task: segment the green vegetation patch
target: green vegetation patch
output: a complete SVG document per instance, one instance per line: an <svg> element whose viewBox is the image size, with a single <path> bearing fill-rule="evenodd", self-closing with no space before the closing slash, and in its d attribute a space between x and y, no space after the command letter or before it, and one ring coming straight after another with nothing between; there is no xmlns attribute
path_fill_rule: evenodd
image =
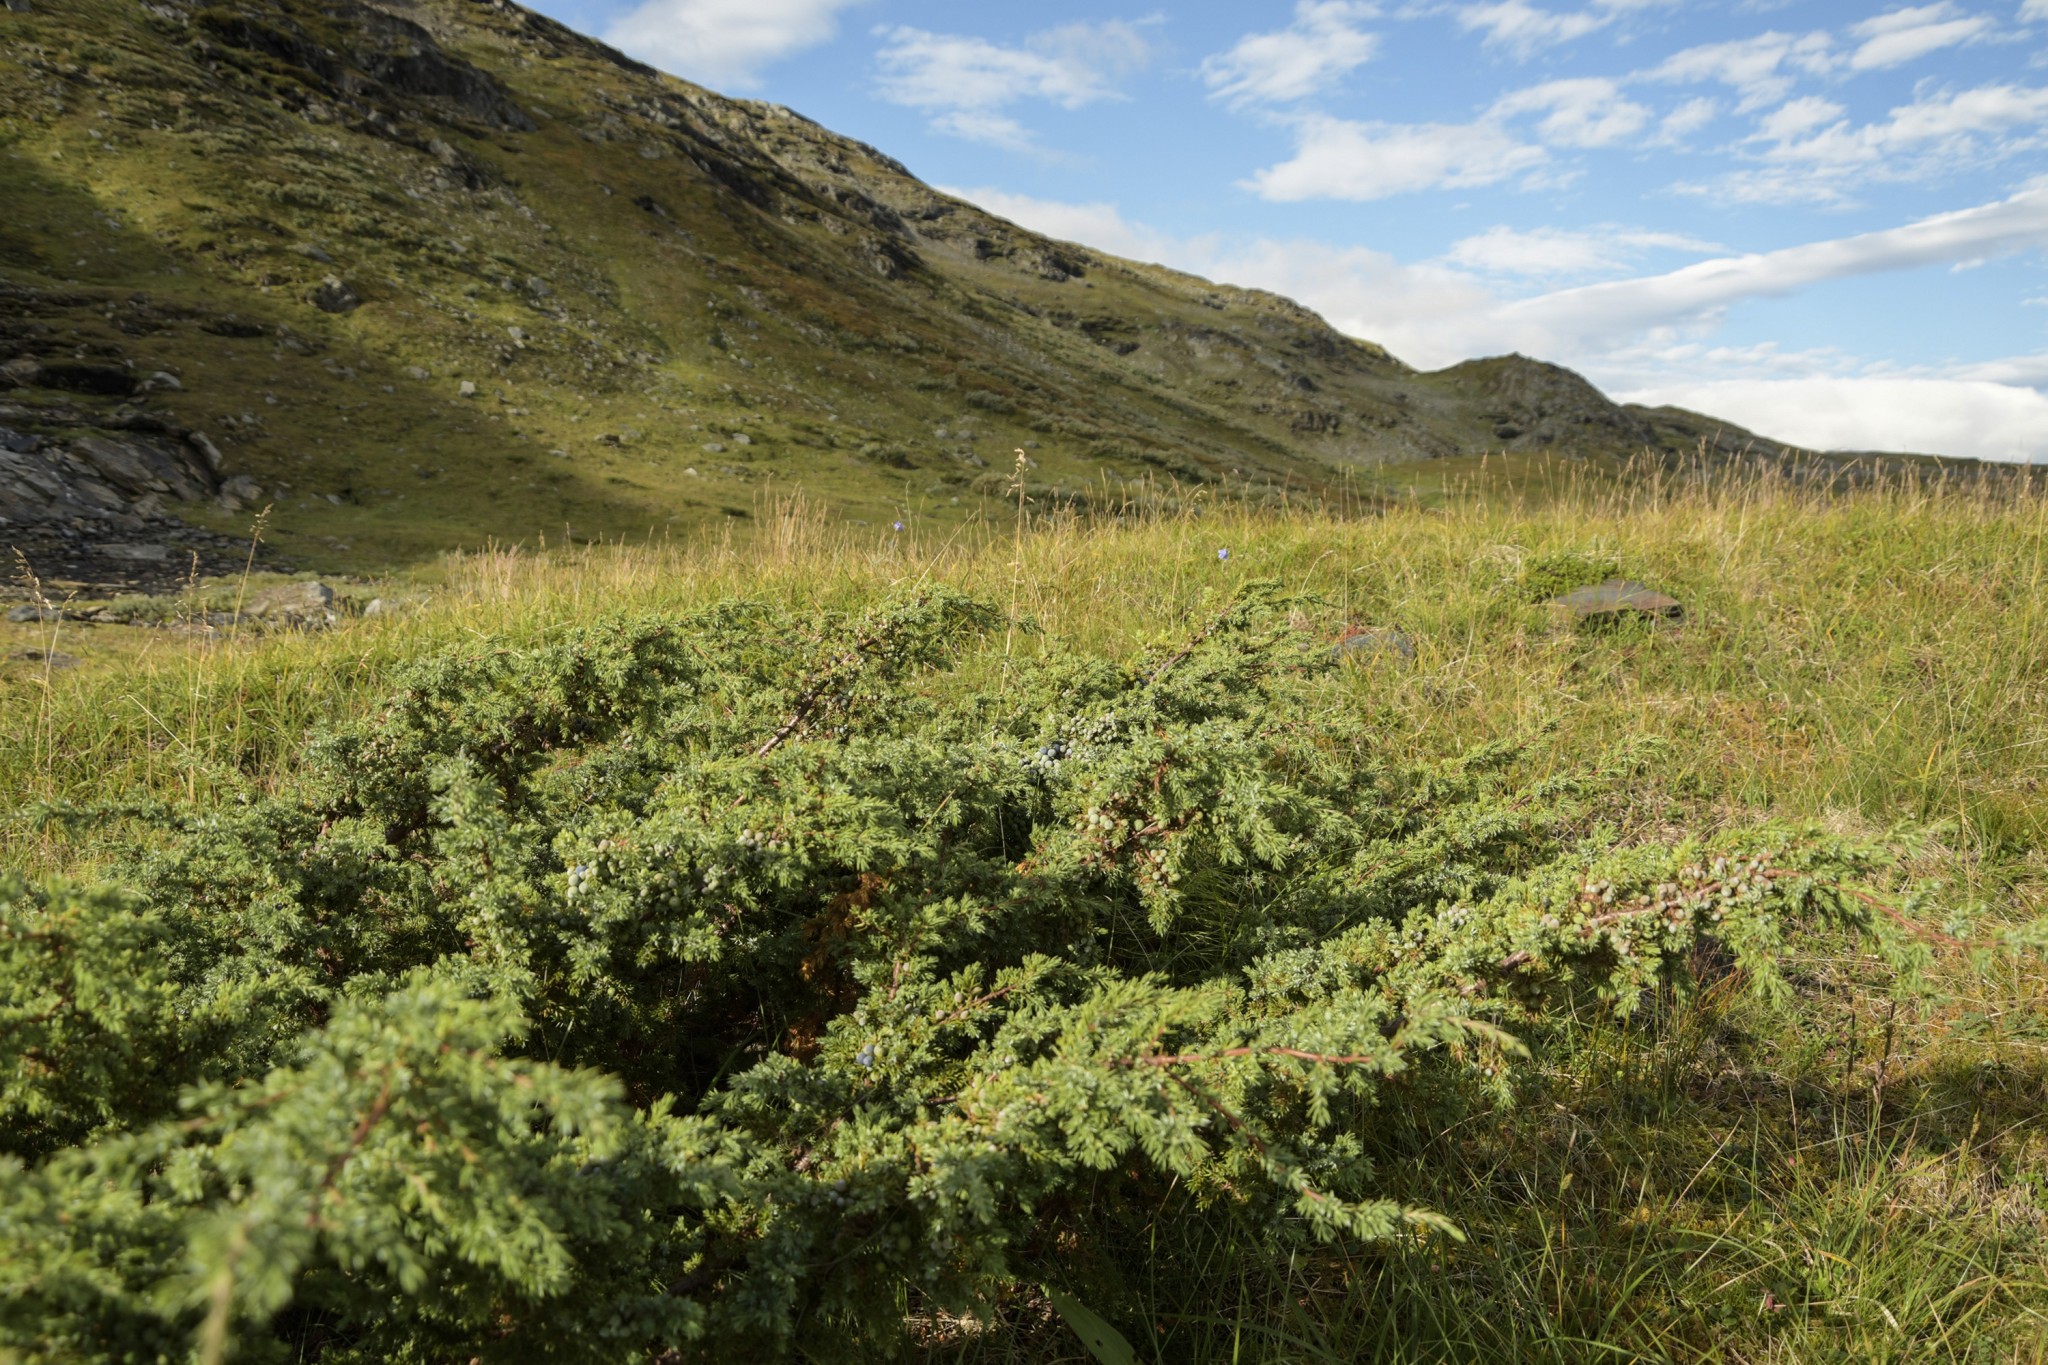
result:
<svg viewBox="0 0 2048 1365"><path fill-rule="evenodd" d="M1020 1282L1109 1305L1128 1296L1127 1270L1095 1247L1129 1243L1168 1200L1208 1241L1247 1228L1276 1256L1427 1246L1465 1234L1445 1212L1401 1198L1386 1168L1444 1124L1515 1102L1532 1042L1706 988L1785 1002L1788 933L1830 926L1909 986L1956 932L1863 888L1894 875L1889 847L1763 821L1696 838L1625 837L1608 816L1636 760L1517 781L1508 744L1425 765L1388 763L1374 726L1335 699L1339 666L1276 587L1251 583L1180 638L1128 659L1054 650L990 674L961 674L959 656L1013 626L995 606L934 586L841 614L731 600L687 616L607 620L525 646L484 639L406 666L373 714L316 736L288 789L228 802L55 810L48 819L124 822L117 890L11 879L0 887L0 1124L12 1162L0 1169L0 1342L87 1358L614 1359L686 1350L724 1357L875 1358L931 1332L919 1322L992 1320ZM1992 935L1986 953L2039 939L2039 929ZM1165 1247L1158 1273L1195 1276Z"/></svg>
<svg viewBox="0 0 2048 1365"><path fill-rule="evenodd" d="M1133 1360L2031 1360L2048 1307L2048 977L2039 960L2048 656L2039 498L1978 487L1840 491L1767 481L1463 498L1351 520L1227 507L1085 516L1027 500L1002 530L849 530L787 501L719 541L454 556L406 584L338 585L386 604L307 635L201 624L262 584L195 586L164 625L0 622L1 735L0 1043L0 1359L836 1359ZM1516 567L1592 551L1687 604L1669 629L1588 632L1501 589ZM1401 633L1414 648L1336 655L1345 627Z"/></svg>

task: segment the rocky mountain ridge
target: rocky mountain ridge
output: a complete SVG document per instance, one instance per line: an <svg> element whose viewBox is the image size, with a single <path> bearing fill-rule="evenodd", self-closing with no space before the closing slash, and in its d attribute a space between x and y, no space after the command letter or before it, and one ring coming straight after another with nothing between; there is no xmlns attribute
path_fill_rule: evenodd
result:
<svg viewBox="0 0 2048 1365"><path fill-rule="evenodd" d="M1513 356L1422 374L1289 301L1050 240L924 185L896 160L779 107L727 98L660 74L546 18L499 0L229 0L197 7L168 0L33 0L0 18L0 291L0 425L7 429L0 511L18 542L27 525L116 541L163 517L237 535L258 502L274 503L273 539L310 562L403 558L485 538L596 537L748 518L767 490L793 484L872 523L966 517L1021 475L1031 497L1100 506L1196 484L1322 496L1370 491L1386 465L1487 451L1547 451L1588 459L1784 449L1696 414L1619 407L1569 371Z"/></svg>

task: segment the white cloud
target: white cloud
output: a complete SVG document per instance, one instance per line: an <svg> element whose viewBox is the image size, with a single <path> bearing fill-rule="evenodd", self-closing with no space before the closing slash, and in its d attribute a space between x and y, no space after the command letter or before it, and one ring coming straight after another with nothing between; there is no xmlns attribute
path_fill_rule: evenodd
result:
<svg viewBox="0 0 2048 1365"><path fill-rule="evenodd" d="M1316 94L1375 56L1378 38L1357 25L1379 14L1375 5L1354 0L1298 0L1293 23L1287 29L1244 36L1228 52L1208 57L1200 70L1213 95L1235 104L1294 101Z"/></svg>
<svg viewBox="0 0 2048 1365"><path fill-rule="evenodd" d="M1613 24L1631 12L1675 4L1678 0L1593 0L1590 9L1561 12L1539 8L1525 0L1485 0L1460 6L1454 11L1461 28L1483 32L1485 45L1506 48L1519 59L1527 59L1540 50L1575 40ZM1413 14L1429 13L1428 8L1416 6L1405 12Z"/></svg>
<svg viewBox="0 0 2048 1365"><path fill-rule="evenodd" d="M1994 27L1992 19L1979 15L1967 15L1949 0L1941 0L1934 4L1891 11L1853 25L1849 31L1864 42L1849 56L1848 65L1858 71L1886 69L1909 62L1939 49L1987 38Z"/></svg>
<svg viewBox="0 0 2048 1365"><path fill-rule="evenodd" d="M2016 129L2036 129L2048 119L2048 88L1994 85L1929 96L1891 110L1885 120L1856 126L1840 120L1822 128L1811 122L1780 133L1765 125L1764 136L1775 144L1763 153L1767 160L1799 164L1832 174L1868 173L1882 179L1912 179L1953 170L1962 165L2000 159L2038 144L2038 139L2001 137Z"/></svg>
<svg viewBox="0 0 2048 1365"><path fill-rule="evenodd" d="M1603 78L1573 78L1552 81L1505 95L1494 104L1491 112L1500 118L1541 112L1537 128L1550 144L1577 147L1608 147L1634 134L1650 122L1651 110L1622 96L1617 82Z"/></svg>
<svg viewBox="0 0 2048 1365"><path fill-rule="evenodd" d="M1955 367L1955 377L2004 384L2018 384L2038 388L2048 388L2048 353L2037 353L2032 355L2011 357ZM2029 299L2022 302L2039 305L2048 302L2042 299Z"/></svg>
<svg viewBox="0 0 2048 1365"><path fill-rule="evenodd" d="M1807 96L1787 102L1758 121L1758 137L1777 142L1791 142L1823 126L1837 122L1847 112L1843 106L1818 96Z"/></svg>
<svg viewBox="0 0 2048 1365"><path fill-rule="evenodd" d="M1522 175L1525 188L1553 187L1570 182L1571 174L1542 174L1550 154L1509 127L1510 120L1531 118L1540 142L1567 149L1614 146L1641 131L1651 121L1652 110L1623 96L1618 82L1604 78L1569 78L1506 93L1476 120L1465 123L1406 124L1356 121L1312 114L1291 120L1297 147L1292 159L1257 172L1245 184L1266 199L1285 202L1324 198L1362 201L1422 190L1484 186Z"/></svg>
<svg viewBox="0 0 2048 1365"><path fill-rule="evenodd" d="M1486 120L1464 124L1391 124L1311 116L1295 120L1296 151L1290 160L1256 172L1246 184L1264 198L1282 203L1324 198L1366 201L1424 189L1469 187L1491 184L1544 164L1548 158L1543 148L1523 142L1494 122Z"/></svg>
<svg viewBox="0 0 2048 1365"><path fill-rule="evenodd" d="M1034 134L1020 121L1008 115L989 110L967 109L941 112L932 115L930 125L933 130L951 136L1004 148L1012 151L1037 154L1042 151Z"/></svg>
<svg viewBox="0 0 2048 1365"><path fill-rule="evenodd" d="M646 0L603 30L604 40L669 72L724 90L753 87L762 68L797 52L826 43L836 36L838 14L862 0Z"/></svg>
<svg viewBox="0 0 2048 1365"><path fill-rule="evenodd" d="M1846 119L1840 106L1814 96L1795 100L1762 119L1751 142L1753 158L1767 164L1676 188L1716 199L1763 203L1840 202L1857 182L1925 182L2010 159L2048 143L2048 88L1993 85L1925 95L1914 103L1893 108L1884 120L1858 125Z"/></svg>
<svg viewBox="0 0 2048 1365"><path fill-rule="evenodd" d="M1115 80L1146 62L1151 49L1136 25L1115 21L1101 24L1073 23L1035 34L1022 47L1005 47L978 37L938 34L906 26L882 30L888 41L876 58L881 69L880 93L891 102L928 111L991 110L1025 99L1042 99L1069 110L1119 96Z"/></svg>
<svg viewBox="0 0 2048 1365"><path fill-rule="evenodd" d="M1718 246L1686 235L1610 226L1578 230L1539 228L1525 231L1498 225L1485 232L1460 239L1443 256L1445 263L1489 276L1547 279L1615 273L1647 251L1676 251L1702 256L1721 250Z"/></svg>
<svg viewBox="0 0 2048 1365"><path fill-rule="evenodd" d="M1748 429L1809 449L1902 451L2013 461L2048 458L2048 397L2030 388L1979 380L1901 376L1817 376L1789 379L1743 379L1667 384L1619 395L1628 401L1657 405L1670 404L1722 417Z"/></svg>
<svg viewBox="0 0 2048 1365"><path fill-rule="evenodd" d="M1772 31L1751 38L1698 46L1678 52L1644 74L1649 79L1678 83L1716 82L1739 92L1738 112L1747 112L1780 101L1789 94L1799 75L1823 75L1834 67L1833 41L1825 32L1795 35Z"/></svg>
<svg viewBox="0 0 2048 1365"><path fill-rule="evenodd" d="M1719 102L1709 97L1697 97L1686 101L1675 108L1660 121L1657 141L1668 144L1676 144L1713 122L1720 114Z"/></svg>
<svg viewBox="0 0 2048 1365"><path fill-rule="evenodd" d="M2048 186L2026 190L1998 202L1934 216L1895 228L1761 253L1703 261L1663 275L1577 287L1505 305L1499 312L1503 321L1536 323L1552 336L1556 349L1574 349L1651 328L1713 317L1731 304L1747 299L1785 296L1823 281L1974 259L2048 245Z"/></svg>
<svg viewBox="0 0 2048 1365"><path fill-rule="evenodd" d="M2018 14L2018 19L2023 22L2027 22L2039 20L2048 20L2048 0L2025 0Z"/></svg>
<svg viewBox="0 0 2048 1365"><path fill-rule="evenodd" d="M1468 31L1483 31L1487 45L1504 47L1524 58L1543 48L1568 42L1604 27L1613 19L1611 11L1596 13L1592 11L1561 13L1537 8L1523 0L1496 0L1492 3L1469 5L1457 11L1458 23Z"/></svg>

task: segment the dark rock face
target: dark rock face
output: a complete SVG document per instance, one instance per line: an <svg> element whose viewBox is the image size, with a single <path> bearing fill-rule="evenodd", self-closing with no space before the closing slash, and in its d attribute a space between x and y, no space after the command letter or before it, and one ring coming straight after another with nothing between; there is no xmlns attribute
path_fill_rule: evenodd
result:
<svg viewBox="0 0 2048 1365"><path fill-rule="evenodd" d="M337 276L329 275L314 290L310 300L322 311L333 314L348 313L361 306L362 300L353 288Z"/></svg>
<svg viewBox="0 0 2048 1365"><path fill-rule="evenodd" d="M0 425L0 517L12 525L41 522L126 521L137 516L137 505L156 499L141 515L161 511L165 498L194 503L217 495L215 477L203 454L186 441L158 435L90 430L66 433L60 440ZM45 416L0 408L0 416Z"/></svg>
<svg viewBox="0 0 2048 1365"><path fill-rule="evenodd" d="M343 45L317 39L289 17L267 6L235 11L221 5L200 11L194 20L215 42L273 59L309 87L330 98L345 101L394 95L441 100L501 131L532 132L537 126L494 79L468 62L443 50L424 26L367 4L341 3L328 7L325 18L338 30Z"/></svg>
<svg viewBox="0 0 2048 1365"><path fill-rule="evenodd" d="M0 367L0 387L45 388L97 396L122 397L131 395L137 388L136 378L124 366L71 360L40 361L28 358L17 358Z"/></svg>

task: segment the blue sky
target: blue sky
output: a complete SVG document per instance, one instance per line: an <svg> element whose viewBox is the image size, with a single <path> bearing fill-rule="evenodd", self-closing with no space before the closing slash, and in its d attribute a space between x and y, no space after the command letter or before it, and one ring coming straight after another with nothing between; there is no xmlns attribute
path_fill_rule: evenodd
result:
<svg viewBox="0 0 2048 1365"><path fill-rule="evenodd" d="M1426 368L1513 349L1576 367L1618 397L1690 405L1814 447L1913 449L2048 460L2048 0L1910 4L1633 0L1303 0L970 6L913 0L542 0L537 7L656 65L725 93L776 101L896 156L922 178L1043 232L1301 299L1340 326Z"/></svg>

